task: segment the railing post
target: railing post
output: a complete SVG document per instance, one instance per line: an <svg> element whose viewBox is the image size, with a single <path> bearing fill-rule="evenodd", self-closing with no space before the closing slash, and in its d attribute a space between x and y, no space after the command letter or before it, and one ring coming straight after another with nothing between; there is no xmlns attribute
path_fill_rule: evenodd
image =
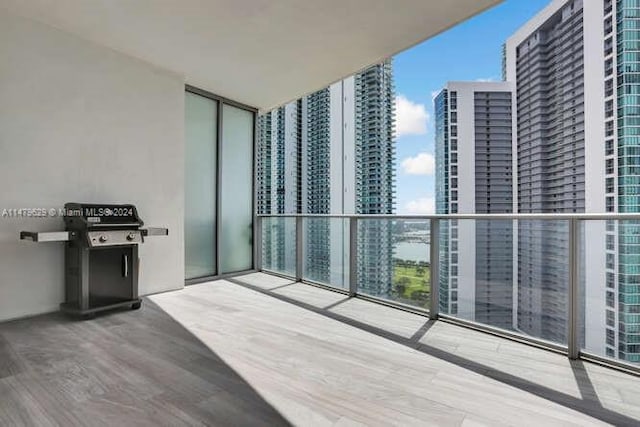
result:
<svg viewBox="0 0 640 427"><path fill-rule="evenodd" d="M357 293L358 282L357 265L357 255L358 219L354 216L349 219L349 296L354 297Z"/></svg>
<svg viewBox="0 0 640 427"><path fill-rule="evenodd" d="M569 221L569 268L568 307L568 317L567 321L568 329L568 358L574 360L579 358L580 351L579 328L579 267L580 235L580 220L574 218Z"/></svg>
<svg viewBox="0 0 640 427"><path fill-rule="evenodd" d="M430 289L430 307L429 311L430 319L437 320L439 315L439 232L440 224L438 219L432 218L430 221L430 282L431 280Z"/></svg>
<svg viewBox="0 0 640 427"><path fill-rule="evenodd" d="M298 216L295 217L296 229L296 281L300 282L303 278L303 243L304 245L303 238L304 233L303 226L303 217Z"/></svg>
<svg viewBox="0 0 640 427"><path fill-rule="evenodd" d="M262 264L263 234L262 228L263 224L263 218L257 214L254 219L254 236L253 240L254 248L254 263L256 271L262 271L263 264Z"/></svg>

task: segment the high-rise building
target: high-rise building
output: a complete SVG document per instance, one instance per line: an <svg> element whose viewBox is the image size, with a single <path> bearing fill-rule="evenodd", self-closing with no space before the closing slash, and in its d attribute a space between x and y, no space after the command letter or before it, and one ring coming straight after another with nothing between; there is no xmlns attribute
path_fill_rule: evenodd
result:
<svg viewBox="0 0 640 427"><path fill-rule="evenodd" d="M593 11L594 19L600 19L600 27L604 33L603 58L598 57L604 65L604 103L599 106L600 111L604 107L605 158L603 162L605 170L605 201L607 210L628 213L640 213L640 30L640 6L639 2L605 0L601 11ZM608 355L632 362L640 363L640 248L638 241L640 226L637 222L613 222L607 225L606 282L606 351Z"/></svg>
<svg viewBox="0 0 640 427"><path fill-rule="evenodd" d="M618 0L555 0L508 40L505 49L505 75L518 87L514 93L517 169L514 191L515 210L519 212L639 212L640 156L640 76L640 35L640 3ZM633 221L588 221L583 224L581 274L581 296L585 311L582 345L588 352L640 363L640 249L637 243L640 227ZM518 329L536 336L562 342L566 340L566 317L568 264L566 258L568 231L566 223L555 224L530 221L519 223L517 258L518 266Z"/></svg>
<svg viewBox="0 0 640 427"><path fill-rule="evenodd" d="M512 173L512 211L523 213L564 213L640 212L640 74L640 3L620 0L554 0L506 41L503 50L503 76L512 86L512 168L491 165L491 177ZM640 226L634 221L584 221L581 235L580 298L585 307L581 344L588 352L640 363ZM513 238L513 292L500 290L513 298L513 329L532 336L562 343L567 341L568 275L568 221L518 221ZM462 93L461 87L474 87L476 83L448 85L436 99L436 196L438 213L488 212L493 209L480 209L478 202L489 187L494 195L494 183L478 179L477 162L484 149L475 144L474 159L464 147L463 126L475 126L475 137L483 133L481 115L470 116L462 112L471 97ZM470 267L473 258L464 254L468 246L475 246L479 252L485 244L476 230L463 230L462 221L447 221L441 227L441 309L490 324L496 321L478 319L478 305L484 302L478 293L478 271ZM462 182L475 169L475 181ZM473 245L462 244L463 239L476 239ZM493 152L492 137L485 148ZM498 264L485 259L492 269Z"/></svg>
<svg viewBox="0 0 640 427"><path fill-rule="evenodd" d="M258 170L258 208L260 213L365 214L389 214L394 212L395 182L395 162L394 117L395 94L391 61L389 60L264 115L259 118L260 136ZM345 287L348 282L348 223L339 219L306 219L305 224L305 248L306 252L305 277L311 280ZM391 290L392 272L392 252L390 223L363 221L360 226L359 239L358 281L361 290L377 296L388 296ZM265 235L263 246L264 263L280 270L292 269L287 261L286 242L291 242L291 232L295 237L295 226L291 220L268 220L273 229Z"/></svg>
<svg viewBox="0 0 640 427"><path fill-rule="evenodd" d="M302 102L299 100L261 116L258 121L260 140L257 158L257 168L259 179L257 193L259 213L301 213L301 144L299 143L302 132L301 126ZM264 226L270 229L264 234L263 247L263 262L276 271L288 271L295 270L295 251L287 251L286 242L295 242L295 221L275 218L265 221Z"/></svg>
<svg viewBox="0 0 640 427"><path fill-rule="evenodd" d="M505 82L450 82L435 99L436 123L436 209L439 214L510 213L513 205L512 180L512 85ZM440 282L441 310L465 319L512 330L513 320L513 221L451 220L441 223L441 261Z"/></svg>
<svg viewBox="0 0 640 427"><path fill-rule="evenodd" d="M607 29L612 23L611 1L555 0L506 41L506 78L516 84L514 95L515 114L514 127L516 134L514 150L517 160L517 171L514 189L514 211L524 213L569 213L613 211L615 187L613 159L605 154L605 146L614 145L615 119L613 88L616 84L614 73L613 31ZM568 222L520 221L518 225L518 242L516 256L518 267L517 329L534 336L558 342L567 342L568 259ZM606 265L614 273L615 245L605 246L605 223L589 222L584 224L581 293L588 315L584 320L584 344L589 351L615 356L615 340L606 337L616 335L616 321L607 323L606 316L615 315L615 306L606 307L605 301L616 292L612 289L604 290Z"/></svg>

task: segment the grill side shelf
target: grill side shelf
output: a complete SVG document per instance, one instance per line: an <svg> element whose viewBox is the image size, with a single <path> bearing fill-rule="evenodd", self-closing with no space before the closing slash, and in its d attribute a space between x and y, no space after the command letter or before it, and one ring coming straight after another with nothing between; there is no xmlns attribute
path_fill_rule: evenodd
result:
<svg viewBox="0 0 640 427"><path fill-rule="evenodd" d="M41 232L40 232L22 231L20 233L20 240L25 240L35 242L61 242L73 240L76 238L76 233L68 231Z"/></svg>
<svg viewBox="0 0 640 427"><path fill-rule="evenodd" d="M168 228L149 227L145 229L141 229L142 235L146 237L147 236L167 236L168 234Z"/></svg>

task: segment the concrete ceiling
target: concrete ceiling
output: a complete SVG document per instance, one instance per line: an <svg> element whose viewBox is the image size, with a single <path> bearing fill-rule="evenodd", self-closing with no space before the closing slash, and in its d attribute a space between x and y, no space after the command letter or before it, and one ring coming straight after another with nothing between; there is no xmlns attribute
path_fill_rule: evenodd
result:
<svg viewBox="0 0 640 427"><path fill-rule="evenodd" d="M498 0L0 0L0 6L11 12L52 26L183 75L186 83L263 110L267 110L319 89L412 46L502 1Z"/></svg>

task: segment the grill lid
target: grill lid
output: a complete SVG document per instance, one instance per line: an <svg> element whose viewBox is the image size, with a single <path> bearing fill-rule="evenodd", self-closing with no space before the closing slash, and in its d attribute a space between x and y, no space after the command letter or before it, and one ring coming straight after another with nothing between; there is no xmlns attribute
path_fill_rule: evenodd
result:
<svg viewBox="0 0 640 427"><path fill-rule="evenodd" d="M141 227L143 222L138 215L136 207L131 204L99 204L77 203L66 203L64 219L67 229L74 230L100 229L103 228L124 228L128 229Z"/></svg>

